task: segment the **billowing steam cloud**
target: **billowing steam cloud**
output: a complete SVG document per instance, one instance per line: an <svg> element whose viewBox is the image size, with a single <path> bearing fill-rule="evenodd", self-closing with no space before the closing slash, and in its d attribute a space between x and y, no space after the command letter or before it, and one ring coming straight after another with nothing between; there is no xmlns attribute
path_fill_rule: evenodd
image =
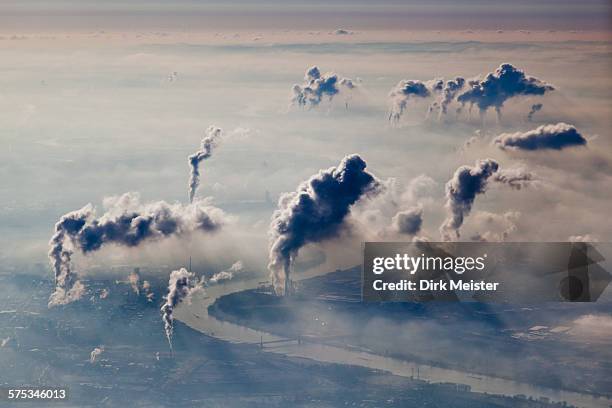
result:
<svg viewBox="0 0 612 408"><path fill-rule="evenodd" d="M451 179L446 183L446 207L449 215L440 227L440 232L443 240L448 241L459 238L459 230L463 223L466 216L470 214L476 195L485 193L489 179L490 180L504 184L514 189L519 189L534 179L534 175L522 169L515 169L501 170L498 163L492 159L478 160L473 168L465 165L458 168Z"/></svg>
<svg viewBox="0 0 612 408"><path fill-rule="evenodd" d="M423 219L423 208L419 206L413 207L407 210L398 212L393 218L392 222L393 222L394 229L400 233L410 235L416 235L421 230Z"/></svg>
<svg viewBox="0 0 612 408"><path fill-rule="evenodd" d="M458 92L462 90L466 83L465 79L461 77L458 77L453 80L448 80L442 88L441 90L442 94L440 100L436 105L440 110L440 115L447 114L448 107L455 98Z"/></svg>
<svg viewBox="0 0 612 408"><path fill-rule="evenodd" d="M75 249L84 254L94 252L106 244L113 244L126 247L136 247L147 241L159 240L171 236L177 236L198 231L213 232L220 228L226 218L223 211L204 202L197 201L189 205L171 204L161 201L145 204L141 204L138 193L127 193L117 197L111 197L104 200L105 214L96 218L96 211L90 203L81 209L62 216L55 227L55 233L50 242L49 258L55 274L56 290L50 297L49 306L69 303L80 298L84 292L84 288L71 268L71 257Z"/></svg>
<svg viewBox="0 0 612 408"><path fill-rule="evenodd" d="M440 232L444 241L451 241L454 235L457 239L459 236L459 229L463 223L464 219L470 212L476 196L485 192L488 180L499 168L499 164L495 161L491 159L477 161L474 167L465 165L458 168L451 179L446 183L446 195L447 201L446 205L449 215L440 228Z"/></svg>
<svg viewBox="0 0 612 408"><path fill-rule="evenodd" d="M531 122L535 113L539 111L543 108L543 104L541 103L537 103L532 105L529 114L528 112L527 120Z"/></svg>
<svg viewBox="0 0 612 408"><path fill-rule="evenodd" d="M232 264L231 267L226 270L221 271L215 274L209 279L209 283L216 284L224 281L233 279L234 275L243 271L244 267L242 261L239 260Z"/></svg>
<svg viewBox="0 0 612 408"><path fill-rule="evenodd" d="M477 105L482 113L486 112L489 108L493 107L499 115L503 104L509 99L516 96L543 95L547 92L554 90L554 87L539 80L539 79L525 75L523 71L516 68L512 65L507 63L499 66L495 72L487 74L484 80L470 82L471 88L458 96L457 101L463 104L468 103Z"/></svg>
<svg viewBox="0 0 612 408"><path fill-rule="evenodd" d="M210 126L206 131L206 135L202 140L200 150L189 156L188 161L190 166L189 197L190 202L193 202L200 180L199 166L202 161L210 157L214 148L215 148L222 133L222 129L218 128L214 126Z"/></svg>
<svg viewBox="0 0 612 408"><path fill-rule="evenodd" d="M175 307L184 301L190 301L192 295L203 288L203 281L198 279L194 273L188 271L185 267L171 272L169 280L168 293L165 298L165 302L160 309L164 326L165 333L172 350L172 338L174 323L173 311Z"/></svg>
<svg viewBox="0 0 612 408"><path fill-rule="evenodd" d="M295 84L292 89L292 105L296 105L302 107L315 107L319 105L325 96L331 101L335 95L343 92L352 91L357 86L352 79L340 77L334 73L328 73L322 74L317 66L313 66L305 73L304 82L302 85Z"/></svg>
<svg viewBox="0 0 612 408"><path fill-rule="evenodd" d="M576 146L583 146L587 144L587 140L582 136L574 126L564 123L551 124L540 126L535 129L525 132L520 132L508 134L503 134L497 137L494 142L500 149L523 150L527 150L531 151L548 149L559 150L569 147Z"/></svg>
<svg viewBox="0 0 612 408"><path fill-rule="evenodd" d="M339 165L320 172L301 184L296 191L281 195L277 209L273 215L270 227L271 243L268 266L273 284L277 293L284 294L288 288L291 265L301 247L308 243L318 242L337 236L341 230L352 205L365 195L373 194L379 190L380 183L373 175L366 171L366 163L359 155L351 155L344 158Z"/></svg>
<svg viewBox="0 0 612 408"><path fill-rule="evenodd" d="M418 80L402 80L393 88L389 94L391 105L390 111L388 119L391 121L399 121L405 110L410 100L417 98L426 98L431 95L431 91L426 83ZM436 83L432 86L436 89Z"/></svg>

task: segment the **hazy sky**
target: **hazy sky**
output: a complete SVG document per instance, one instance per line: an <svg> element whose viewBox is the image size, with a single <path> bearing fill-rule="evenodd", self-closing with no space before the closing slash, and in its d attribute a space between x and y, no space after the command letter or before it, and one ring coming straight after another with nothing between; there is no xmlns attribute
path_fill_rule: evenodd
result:
<svg viewBox="0 0 612 408"><path fill-rule="evenodd" d="M233 2L188 0L170 1L76 1L72 0L42 1L9 1L0 3L0 26L4 29L188 29L329 29L339 26L348 26L354 29L379 29L438 30L461 29L600 30L608 28L610 21L609 1L603 0L570 1L566 0L521 0L515 1L491 0L454 0L384 1L380 2L331 0L299 1L247 1Z"/></svg>
<svg viewBox="0 0 612 408"><path fill-rule="evenodd" d="M382 180L397 179L400 208L423 205L424 235L438 240L438 228L445 217L444 186L458 166L491 156L507 168L522 168L537 174L537 184L520 192L496 186L478 199L462 230L465 239L482 232L512 230L510 240L567 240L569 236L589 234L604 242L612 239L612 223L608 217L612 180L612 84L607 2L512 2L454 2L390 3L373 6L365 2L272 3L231 7L194 2L164 3L136 2L124 7L120 2L3 2L0 6L0 141L0 263L4 269L21 262L46 262L47 243L58 217L90 202L99 207L104 197L135 191L146 201L187 202L188 156L196 150L208 125L221 126L227 133L212 158L203 163L201 197L208 196L235 219L217 239L196 244L203 260L223 255L222 267L242 257L248 268L265 271L267 251L267 228L278 197L321 169L336 165L347 154L358 153L368 162L368 169ZM500 122L491 109L482 124L476 112L455 117L456 104L442 122L426 114L433 99L411 102L401 122L394 126L388 120L390 90L402 79L429 81L435 78L481 78L507 62L556 87L550 94L512 99L504 106ZM490 143L500 133L526 131L541 125L559 122L574 124L588 140L587 147L543 152L503 152ZM306 70L313 65L355 80L359 88L348 96L341 95L312 109L289 107L292 85L302 83ZM360 232L351 239L358 254L361 240L398 238L384 235L392 219L383 202L361 207L353 220ZM153 245L137 253L106 248L88 262L126 262L149 257L173 257L176 251ZM603 37L571 32L571 30L603 29ZM544 105L529 123L526 115L535 102ZM409 31L422 28L432 30L422 37ZM329 260L343 255L337 249L328 253ZM337 260L347 266L357 263L353 258ZM299 27L302 31L284 32L281 27ZM435 29L462 30L438 35ZM340 26L349 34L332 34Z"/></svg>

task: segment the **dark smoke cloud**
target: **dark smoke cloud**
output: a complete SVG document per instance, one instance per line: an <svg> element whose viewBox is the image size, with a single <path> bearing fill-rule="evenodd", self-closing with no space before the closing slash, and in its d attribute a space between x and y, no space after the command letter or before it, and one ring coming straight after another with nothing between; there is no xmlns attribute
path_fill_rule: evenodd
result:
<svg viewBox="0 0 612 408"><path fill-rule="evenodd" d="M429 86L424 82L416 80L402 80L390 91L389 96L391 107L389 115L389 120L398 122L403 114L410 100L416 98L428 98L431 94L430 87L435 88L439 85L439 81L434 82L433 84Z"/></svg>
<svg viewBox="0 0 612 408"><path fill-rule="evenodd" d="M173 314L175 307L184 301L190 301L192 295L196 292L203 289L203 281L197 278L195 274L183 268L171 272L169 280L168 291L165 301L160 310L164 326L165 333L169 343L170 348L172 349L172 337L174 324L174 319Z"/></svg>
<svg viewBox="0 0 612 408"><path fill-rule="evenodd" d="M536 103L531 106L531 109L529 113L528 112L527 120L531 122L535 113L539 111L543 108L543 104L541 103Z"/></svg>
<svg viewBox="0 0 612 408"><path fill-rule="evenodd" d="M459 230L465 218L470 212L477 195L485 192L488 180L499 168L499 164L495 161L491 159L477 161L474 167L465 165L458 168L451 179L446 183L446 197L447 201L446 205L449 215L440 228L440 232L444 241L448 241L459 237Z"/></svg>
<svg viewBox="0 0 612 408"><path fill-rule="evenodd" d="M484 80L470 82L471 88L458 96L457 101L463 104L468 103L477 105L481 112L485 112L493 106L499 115L505 102L509 99L516 96L543 95L547 92L554 90L554 87L539 80L539 79L525 75L523 71L516 68L512 65L507 63L499 66L494 73L488 73Z"/></svg>
<svg viewBox="0 0 612 408"><path fill-rule="evenodd" d="M578 131L574 126L564 123L551 124L540 126L535 129L525 132L520 132L508 134L503 134L497 137L494 142L500 149L521 150L526 150L530 151L550 149L555 150L560 150L568 147L577 146L585 146L588 142Z"/></svg>
<svg viewBox="0 0 612 408"><path fill-rule="evenodd" d="M334 73L328 73L322 74L317 66L310 67L305 75L304 82L302 85L295 84L292 89L292 104L302 107L315 107L319 105L325 96L330 101L339 93L352 91L356 86L356 82L348 78L342 78Z"/></svg>
<svg viewBox="0 0 612 408"><path fill-rule="evenodd" d="M273 215L270 227L271 242L268 266L275 289L279 294L283 294L289 282L291 264L304 244L317 242L337 236L341 230L352 205L365 195L373 194L379 190L380 183L373 175L366 171L366 163L359 155L351 155L344 158L339 165L320 172L301 184L296 191L281 195L277 209Z"/></svg>
<svg viewBox="0 0 612 408"><path fill-rule="evenodd" d="M200 177L199 166L202 161L208 158L212 155L213 148L217 146L218 140L222 134L222 129L218 128L214 126L210 126L206 131L206 135L202 140L200 150L189 156L188 159L190 167L189 194L189 198L190 202L193 202L199 183Z"/></svg>
<svg viewBox="0 0 612 408"><path fill-rule="evenodd" d="M465 165L458 168L451 179L446 183L446 207L449 214L439 229L444 242L459 238L459 230L463 224L465 218L471 211L476 196L485 192L489 181L495 182L506 185L515 190L519 190L534 180L535 176L524 169L519 168L507 169L501 169L498 163L492 159L478 160L473 167Z"/></svg>
<svg viewBox="0 0 612 408"><path fill-rule="evenodd" d="M96 251L106 244L113 244L126 247L136 247L147 241L154 241L173 236L177 236L198 231L213 232L220 228L226 218L223 211L204 202L197 201L189 205L171 204L161 201L145 204L141 204L138 193L126 193L121 196L104 199L105 213L98 217L93 206L89 204L81 209L62 216L55 227L55 233L50 242L49 258L55 274L56 290L51 296L49 306L69 303L80 298L84 289L71 267L71 259L74 249L86 254Z"/></svg>
<svg viewBox="0 0 612 408"><path fill-rule="evenodd" d="M415 235L420 232L422 226L423 218L423 211L422 207L413 207L407 210L398 212L393 218L393 225L396 230L397 231L403 234L411 235Z"/></svg>

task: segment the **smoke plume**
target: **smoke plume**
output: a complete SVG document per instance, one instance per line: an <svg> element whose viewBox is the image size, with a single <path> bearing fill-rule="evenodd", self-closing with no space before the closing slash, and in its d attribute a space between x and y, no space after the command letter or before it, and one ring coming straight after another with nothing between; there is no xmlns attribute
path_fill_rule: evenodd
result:
<svg viewBox="0 0 612 408"><path fill-rule="evenodd" d="M529 113L528 114L527 119L530 123L532 121L533 117L534 114L539 111L543 108L543 104L541 103L537 103L532 105Z"/></svg>
<svg viewBox="0 0 612 408"><path fill-rule="evenodd" d="M458 92L462 90L466 82L464 78L458 77L453 80L448 80L445 84L441 89L442 94L439 102L434 106L432 104L432 109L438 106L439 110L440 116L447 114L448 107L455 98Z"/></svg>
<svg viewBox="0 0 612 408"><path fill-rule="evenodd" d="M390 91L389 96L391 107L388 120L397 122L403 114L410 100L417 98L426 98L430 96L431 92L426 83L416 80L402 80ZM436 84L434 84L432 88L436 88Z"/></svg>
<svg viewBox="0 0 612 408"><path fill-rule="evenodd" d="M56 290L50 297L49 306L69 303L80 298L85 290L72 269L71 260L74 250L87 254L98 250L107 243L125 247L136 247L148 241L154 241L173 236L179 236L200 231L210 233L219 229L225 220L225 215L223 211L200 200L188 205L171 204L161 201L145 204L141 204L138 193L126 193L121 196L106 198L104 202L105 213L98 217L93 206L89 204L81 209L62 216L55 227L55 232L50 242L49 258L55 274Z"/></svg>
<svg viewBox="0 0 612 408"><path fill-rule="evenodd" d="M234 275L243 271L244 267L242 261L239 260L232 264L230 268L227 269L214 274L209 280L209 283L216 284L224 281L233 279Z"/></svg>
<svg viewBox="0 0 612 408"><path fill-rule="evenodd" d="M173 314L174 308L184 301L190 301L192 295L203 288L203 281L198 279L194 273L188 271L185 267L171 272L169 280L168 293L165 298L165 302L160 309L164 326L165 333L172 350L172 340L174 319Z"/></svg>
<svg viewBox="0 0 612 408"><path fill-rule="evenodd" d="M421 230L423 219L423 209L420 205L416 207L413 207L406 210L398 212L393 218L392 222L395 230L400 233L410 235L416 235Z"/></svg>
<svg viewBox="0 0 612 408"><path fill-rule="evenodd" d="M516 96L543 95L547 92L554 90L554 87L541 81L534 77L527 76L523 71L516 68L512 65L507 63L499 66L495 72L487 74L484 80L470 82L471 88L458 96L457 101L463 104L468 103L477 105L482 113L486 112L490 107L494 107L499 116L502 107L507 100Z"/></svg>
<svg viewBox="0 0 612 408"><path fill-rule="evenodd" d="M446 207L449 214L439 229L444 242L459 238L459 230L463 223L466 216L470 213L476 196L485 192L489 180L506 185L514 189L519 190L534 179L534 175L521 168L501 169L496 161L492 159L478 160L473 168L465 165L458 168L451 179L446 183Z"/></svg>
<svg viewBox="0 0 612 408"><path fill-rule="evenodd" d="M313 66L307 70L304 79L304 83L301 85L295 84L292 89L292 95L291 104L301 107L317 107L321 102L325 96L330 102L337 94L350 91L356 88L355 81L348 78L340 77L334 73L328 73L322 74L317 66Z"/></svg>
<svg viewBox="0 0 612 408"><path fill-rule="evenodd" d="M210 157L214 148L215 148L222 133L222 129L212 126L210 126L206 131L206 135L202 140L200 150L189 156L188 160L190 168L189 193L189 198L190 202L193 202L196 192L200 182L200 175L199 166L202 161Z"/></svg>
<svg viewBox="0 0 612 408"><path fill-rule="evenodd" d="M96 362L98 357L102 354L104 350L104 346L100 346L93 349L90 354L90 363L93 364Z"/></svg>
<svg viewBox="0 0 612 408"><path fill-rule="evenodd" d="M449 241L459 237L459 230L465 218L470 212L476 196L485 192L488 180L499 168L499 164L495 161L491 159L477 161L474 167L465 165L458 168L451 179L446 183L446 197L447 201L446 206L449 215L440 228L440 232L444 241Z"/></svg>
<svg viewBox="0 0 612 408"><path fill-rule="evenodd" d="M154 294L152 291L150 282L146 280L144 280L142 286L146 298L148 302L152 302L154 298Z"/></svg>
<svg viewBox="0 0 612 408"><path fill-rule="evenodd" d="M337 236L340 232L353 204L365 195L375 193L379 188L380 184L376 178L366 170L366 163L359 155L351 155L344 158L339 165L320 172L301 184L296 191L281 195L277 209L273 215L269 232L271 240L268 266L273 284L278 294L284 294L289 281L291 265L301 247L308 243L314 243Z"/></svg>
<svg viewBox="0 0 612 408"><path fill-rule="evenodd" d="M138 269L139 268L137 268L128 275L128 280L131 287L134 292L137 296L140 295L140 275Z"/></svg>
<svg viewBox="0 0 612 408"><path fill-rule="evenodd" d="M579 146L585 146L588 142L574 126L564 123L558 123L556 124L542 125L535 129L524 132L508 133L500 135L494 140L495 145L504 150L526 150L530 151L541 150L560 150L568 147Z"/></svg>

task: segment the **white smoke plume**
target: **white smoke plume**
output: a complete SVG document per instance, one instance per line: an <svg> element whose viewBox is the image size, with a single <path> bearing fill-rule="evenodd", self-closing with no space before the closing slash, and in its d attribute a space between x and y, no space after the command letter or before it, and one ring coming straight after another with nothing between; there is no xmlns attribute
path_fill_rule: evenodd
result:
<svg viewBox="0 0 612 408"><path fill-rule="evenodd" d="M100 292L99 297L101 299L106 299L109 295L110 293L108 289L107 288L103 288Z"/></svg>
<svg viewBox="0 0 612 408"><path fill-rule="evenodd" d="M137 296L140 295L140 275L137 267L128 276L128 281L133 291Z"/></svg>
<svg viewBox="0 0 612 408"><path fill-rule="evenodd" d="M168 293L165 298L165 302L160 309L164 326L165 333L172 350L172 339L174 324L173 310L182 302L185 301L189 302L192 295L198 291L203 289L203 280L198 279L194 273L184 268L171 272L169 280Z"/></svg>
<svg viewBox="0 0 612 408"><path fill-rule="evenodd" d="M517 230L517 222L520 217L520 212L514 211L509 211L503 214L496 214L484 211L474 213L471 223L480 231L471 237L471 241L492 242L502 242L507 240L510 235Z"/></svg>
<svg viewBox="0 0 612 408"><path fill-rule="evenodd" d="M99 250L103 245L111 244L131 248L141 246L144 242L159 240L172 236L179 236L199 232L211 233L219 229L224 222L226 217L223 211L203 201L197 201L188 205L171 204L161 201L144 204L140 202L138 193L127 193L120 196L107 198L104 201L105 212L98 218L93 206L89 204L81 209L62 216L55 227L55 232L50 242L49 260L54 271L56 288L49 301L49 307L66 304L79 299L85 293L85 287L78 280L77 275L72 269L71 260L74 250L86 254Z"/></svg>
<svg viewBox="0 0 612 408"><path fill-rule="evenodd" d="M233 279L234 275L243 271L244 267L242 261L238 260L227 269L214 274L209 280L209 282L214 284Z"/></svg>
<svg viewBox="0 0 612 408"><path fill-rule="evenodd" d="M154 294L152 291L150 282L146 280L144 280L142 286L144 292L147 299L147 301L152 302L154 298Z"/></svg>
<svg viewBox="0 0 612 408"><path fill-rule="evenodd" d="M193 202L195 195L200 183L200 173L199 166L202 161L208 158L212 155L213 149L217 146L219 138L222 136L222 129L214 126L210 126L206 131L205 137L202 139L200 149L196 152L188 157L188 160L190 168L189 193L189 201Z"/></svg>
<svg viewBox="0 0 612 408"><path fill-rule="evenodd" d="M90 363L93 364L97 361L98 357L104 352L104 346L100 346L93 349L90 354Z"/></svg>

